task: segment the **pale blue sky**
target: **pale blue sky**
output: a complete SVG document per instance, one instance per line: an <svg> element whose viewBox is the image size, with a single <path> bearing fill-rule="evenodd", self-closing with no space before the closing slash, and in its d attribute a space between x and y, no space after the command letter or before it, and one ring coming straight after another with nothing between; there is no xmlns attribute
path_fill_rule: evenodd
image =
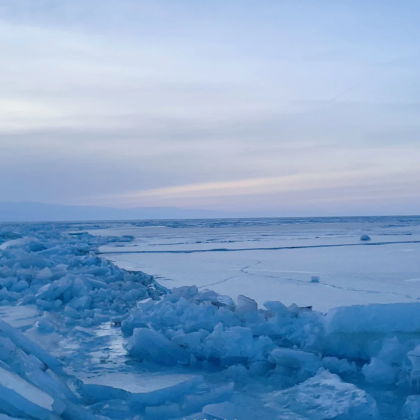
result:
<svg viewBox="0 0 420 420"><path fill-rule="evenodd" d="M0 6L0 201L35 201L66 204L87 204L120 207L163 206L250 211L282 215L307 214L420 214L420 25L420 1L372 0L308 1L184 0L149 1L129 0L62 0L58 1L4 0Z"/></svg>

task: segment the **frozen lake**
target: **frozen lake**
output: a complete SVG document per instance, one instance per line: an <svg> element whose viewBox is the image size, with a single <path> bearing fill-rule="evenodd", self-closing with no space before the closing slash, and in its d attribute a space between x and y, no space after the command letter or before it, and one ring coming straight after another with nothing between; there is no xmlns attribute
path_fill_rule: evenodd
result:
<svg viewBox="0 0 420 420"><path fill-rule="evenodd" d="M388 420L419 417L420 341L419 262L420 218L382 218L214 220L12 224L0 226L0 346L2 350L0 372L0 413L20 418L102 418L136 420L141 415L145 420L220 419L375 419ZM200 289L185 287L166 294L152 277L140 271L153 274L167 287L197 284ZM235 305L230 298L205 289L233 295L245 294L265 305L258 310L254 300L241 297ZM311 305L327 314L290 304ZM130 271L111 264L107 258ZM353 305L379 302L389 304Z"/></svg>
<svg viewBox="0 0 420 420"><path fill-rule="evenodd" d="M117 241L102 247L101 252L117 265L128 270L139 270L154 275L161 284L168 288L194 284L201 289L210 288L219 293L234 296L244 294L262 303L268 300L279 300L287 304L295 303L301 306L313 306L316 310L326 311L332 307L357 304L411 302L420 300L420 217L368 217L360 218L204 220L139 222L117 223L105 229L89 229L94 235L124 237L127 242ZM360 237L365 234L370 236L370 241L361 241ZM313 276L319 277L319 284L311 281Z"/></svg>

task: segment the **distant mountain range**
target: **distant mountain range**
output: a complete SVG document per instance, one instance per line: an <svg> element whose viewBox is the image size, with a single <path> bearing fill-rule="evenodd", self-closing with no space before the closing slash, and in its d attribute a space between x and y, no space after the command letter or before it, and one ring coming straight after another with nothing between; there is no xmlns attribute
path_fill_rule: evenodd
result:
<svg viewBox="0 0 420 420"><path fill-rule="evenodd" d="M166 207L150 207L123 209L89 206L76 206L51 204L32 202L0 202L0 222L30 222L53 221L79 221L120 220L155 219L183 219L206 218L213 218L234 217L233 213L206 210L186 209Z"/></svg>

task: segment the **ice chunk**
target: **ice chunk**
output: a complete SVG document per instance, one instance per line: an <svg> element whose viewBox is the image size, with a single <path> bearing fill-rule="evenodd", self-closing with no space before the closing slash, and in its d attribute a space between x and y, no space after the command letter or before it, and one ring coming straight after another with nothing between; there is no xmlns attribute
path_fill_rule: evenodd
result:
<svg viewBox="0 0 420 420"><path fill-rule="evenodd" d="M68 399L74 402L78 401L75 395L74 395L63 381L50 370L45 371L38 369L33 369L27 372L26 371L26 376L29 381L38 388L53 397L64 400Z"/></svg>
<svg viewBox="0 0 420 420"><path fill-rule="evenodd" d="M0 409L11 415L24 415L40 419L48 419L53 412L59 415L63 412L66 406L64 402L60 400L55 400L49 395L35 387L13 372L7 370L0 367Z"/></svg>
<svg viewBox="0 0 420 420"><path fill-rule="evenodd" d="M170 339L172 342L178 346L179 346L194 354L196 356L203 356L203 340L210 334L203 330L186 334L180 331Z"/></svg>
<svg viewBox="0 0 420 420"><path fill-rule="evenodd" d="M249 364L249 374L253 376L264 376L271 370L276 366L267 361L263 360L264 361L257 361Z"/></svg>
<svg viewBox="0 0 420 420"><path fill-rule="evenodd" d="M10 290L13 292L15 292L20 293L29 288L29 284L25 281L24 280L20 280L12 286Z"/></svg>
<svg viewBox="0 0 420 420"><path fill-rule="evenodd" d="M3 288L10 289L16 282L16 278L12 277L8 277L4 278L0 278L0 286Z"/></svg>
<svg viewBox="0 0 420 420"><path fill-rule="evenodd" d="M65 278L60 279L41 287L36 296L38 299L47 300L51 300L51 301L56 299L73 285L73 280L67 277L63 277Z"/></svg>
<svg viewBox="0 0 420 420"><path fill-rule="evenodd" d="M271 316L272 315L285 315L287 312L287 307L282 303L278 301L268 301L264 303L264 304Z"/></svg>
<svg viewBox="0 0 420 420"><path fill-rule="evenodd" d="M11 340L15 345L23 349L27 354L32 354L48 366L52 371L61 373L61 362L49 354L49 353L33 342L20 332L5 322L0 320L0 333Z"/></svg>
<svg viewBox="0 0 420 420"><path fill-rule="evenodd" d="M70 306L66 306L64 310L64 314L67 318L68 317L75 319L79 319L80 317L80 312L74 308Z"/></svg>
<svg viewBox="0 0 420 420"><path fill-rule="evenodd" d="M233 300L230 296L224 295L217 295L216 298L220 305L226 307L231 310L234 310L236 306Z"/></svg>
<svg viewBox="0 0 420 420"><path fill-rule="evenodd" d="M156 300L155 302L152 298L146 298L136 303L136 307L144 311L151 308L152 307L156 304Z"/></svg>
<svg viewBox="0 0 420 420"><path fill-rule="evenodd" d="M189 362L190 358L189 354L183 349L170 341L160 333L146 328L136 328L126 347L130 355L136 358L148 360L167 365L173 365L178 363L186 364Z"/></svg>
<svg viewBox="0 0 420 420"><path fill-rule="evenodd" d="M320 281L320 277L318 276L311 276L311 283L319 283Z"/></svg>
<svg viewBox="0 0 420 420"><path fill-rule="evenodd" d="M38 308L34 305L28 305L26 306L0 307L0 319L9 324L12 328L26 329L32 326L36 321L39 317L39 313Z"/></svg>
<svg viewBox="0 0 420 420"><path fill-rule="evenodd" d="M97 377L87 378L83 378L84 383L82 392L87 402L92 403L109 400L129 400L143 405L152 406L163 405L166 401L173 402L177 401L179 397L191 393L198 387L203 386L203 377L194 375L150 375L115 373L105 373Z"/></svg>
<svg viewBox="0 0 420 420"><path fill-rule="evenodd" d="M410 371L411 380L414 381L418 382L420 379L420 345L414 349L407 354L408 357L412 364L411 373Z"/></svg>
<svg viewBox="0 0 420 420"><path fill-rule="evenodd" d="M4 288L0 290L0 301L8 301L10 302L18 300L22 297L21 296L19 293L9 291L5 288Z"/></svg>
<svg viewBox="0 0 420 420"><path fill-rule="evenodd" d="M40 279L45 280L50 278L54 275L53 274L50 268L46 267L45 267L37 273L37 279Z"/></svg>
<svg viewBox="0 0 420 420"><path fill-rule="evenodd" d="M89 309L91 302L91 297L87 295L72 299L68 305L73 308L77 310L82 311L88 309Z"/></svg>
<svg viewBox="0 0 420 420"><path fill-rule="evenodd" d="M49 311L50 310L56 309L54 302L44 300L40 299L37 299L35 302L38 307L43 310Z"/></svg>
<svg viewBox="0 0 420 420"><path fill-rule="evenodd" d="M363 234L362 236L361 234L360 240L363 241L370 241L371 239L367 234Z"/></svg>
<svg viewBox="0 0 420 420"><path fill-rule="evenodd" d="M377 355L381 348L384 337L392 335L399 337L415 337L420 329L420 303L397 303L393 304L382 304L358 305L335 308L329 311L325 319L326 338L325 351L330 355L348 358L357 358L367 360Z"/></svg>
<svg viewBox="0 0 420 420"><path fill-rule="evenodd" d="M283 368L294 370L307 372L313 375L318 371L321 366L321 362L318 356L313 353L293 349L283 348L277 348L272 351L269 357L269 361Z"/></svg>
<svg viewBox="0 0 420 420"><path fill-rule="evenodd" d="M396 382L397 377L399 370L397 366L392 366L384 361L378 358L373 357L369 364L363 365L362 371L364 375L367 382L372 383L376 383L384 385L390 385Z"/></svg>
<svg viewBox="0 0 420 420"><path fill-rule="evenodd" d="M328 370L332 373L339 374L339 375L352 374L357 372L357 367L355 362L350 362L346 359L339 359L335 357L326 357L322 359L322 367Z"/></svg>
<svg viewBox="0 0 420 420"><path fill-rule="evenodd" d="M297 305L293 303L287 307L287 311L295 315L297 315L301 312L301 308Z"/></svg>
<svg viewBox="0 0 420 420"><path fill-rule="evenodd" d="M80 297L88 294L91 287L90 283L88 283L89 287L90 288L87 287L85 283L81 278L77 278L74 282L72 288L72 292L73 296L78 297Z"/></svg>
<svg viewBox="0 0 420 420"><path fill-rule="evenodd" d="M47 334L51 333L55 331L55 327L54 324L46 319L40 319L37 323L37 327L39 332L42 333Z"/></svg>
<svg viewBox="0 0 420 420"><path fill-rule="evenodd" d="M110 316L108 315L104 315L99 313L95 313L93 317L93 322L97 325L101 323L107 322L110 320Z"/></svg>
<svg viewBox="0 0 420 420"><path fill-rule="evenodd" d="M252 312L257 310L258 306L256 301L250 298L243 295L239 295L237 299L238 300L238 304L236 310L237 313Z"/></svg>
<svg viewBox="0 0 420 420"><path fill-rule="evenodd" d="M279 418L322 420L338 419L343 420L370 420L378 416L375 400L364 391L352 384L343 382L339 377L325 370L321 370L317 375L298 385L288 389L271 393L266 397L267 405L276 410L279 414Z"/></svg>
<svg viewBox="0 0 420 420"><path fill-rule="evenodd" d="M233 365L229 367L224 371L223 370L223 375L226 379L234 382L237 384L244 384L247 382L248 378L248 371L246 367L242 365Z"/></svg>
<svg viewBox="0 0 420 420"><path fill-rule="evenodd" d="M268 352L273 346L271 339L267 337L261 337L257 340L254 340L252 330L244 327L233 327L224 329L222 323L218 323L211 334L204 341L206 357L211 358L220 359L221 363L226 366L239 363L244 363L253 360L263 360Z"/></svg>
<svg viewBox="0 0 420 420"><path fill-rule="evenodd" d="M375 383L383 385L390 385L395 383L398 381L399 373L401 372L402 366L407 360L406 354L407 352L406 346L399 341L397 337L388 338L383 341L382 347L376 357L372 357L370 363L365 365L362 370L363 373L367 382L371 383Z"/></svg>
<svg viewBox="0 0 420 420"><path fill-rule="evenodd" d="M0 360L4 361L10 358L13 353L15 352L16 348L16 346L9 338L0 336Z"/></svg>
<svg viewBox="0 0 420 420"><path fill-rule="evenodd" d="M145 292L144 290L140 289L133 289L124 294L124 300L127 301L137 301L144 297L146 293Z"/></svg>

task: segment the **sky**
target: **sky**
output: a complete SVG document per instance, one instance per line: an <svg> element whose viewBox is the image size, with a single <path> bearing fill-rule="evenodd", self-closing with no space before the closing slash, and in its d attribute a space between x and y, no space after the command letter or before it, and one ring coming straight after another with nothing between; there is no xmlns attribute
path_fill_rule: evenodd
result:
<svg viewBox="0 0 420 420"><path fill-rule="evenodd" d="M165 206L285 216L304 215L420 214L420 48L420 1L358 0L262 0L216 0L208 1L186 0L1 0L0 13L0 201L27 201L73 205L90 205L124 208Z"/></svg>

